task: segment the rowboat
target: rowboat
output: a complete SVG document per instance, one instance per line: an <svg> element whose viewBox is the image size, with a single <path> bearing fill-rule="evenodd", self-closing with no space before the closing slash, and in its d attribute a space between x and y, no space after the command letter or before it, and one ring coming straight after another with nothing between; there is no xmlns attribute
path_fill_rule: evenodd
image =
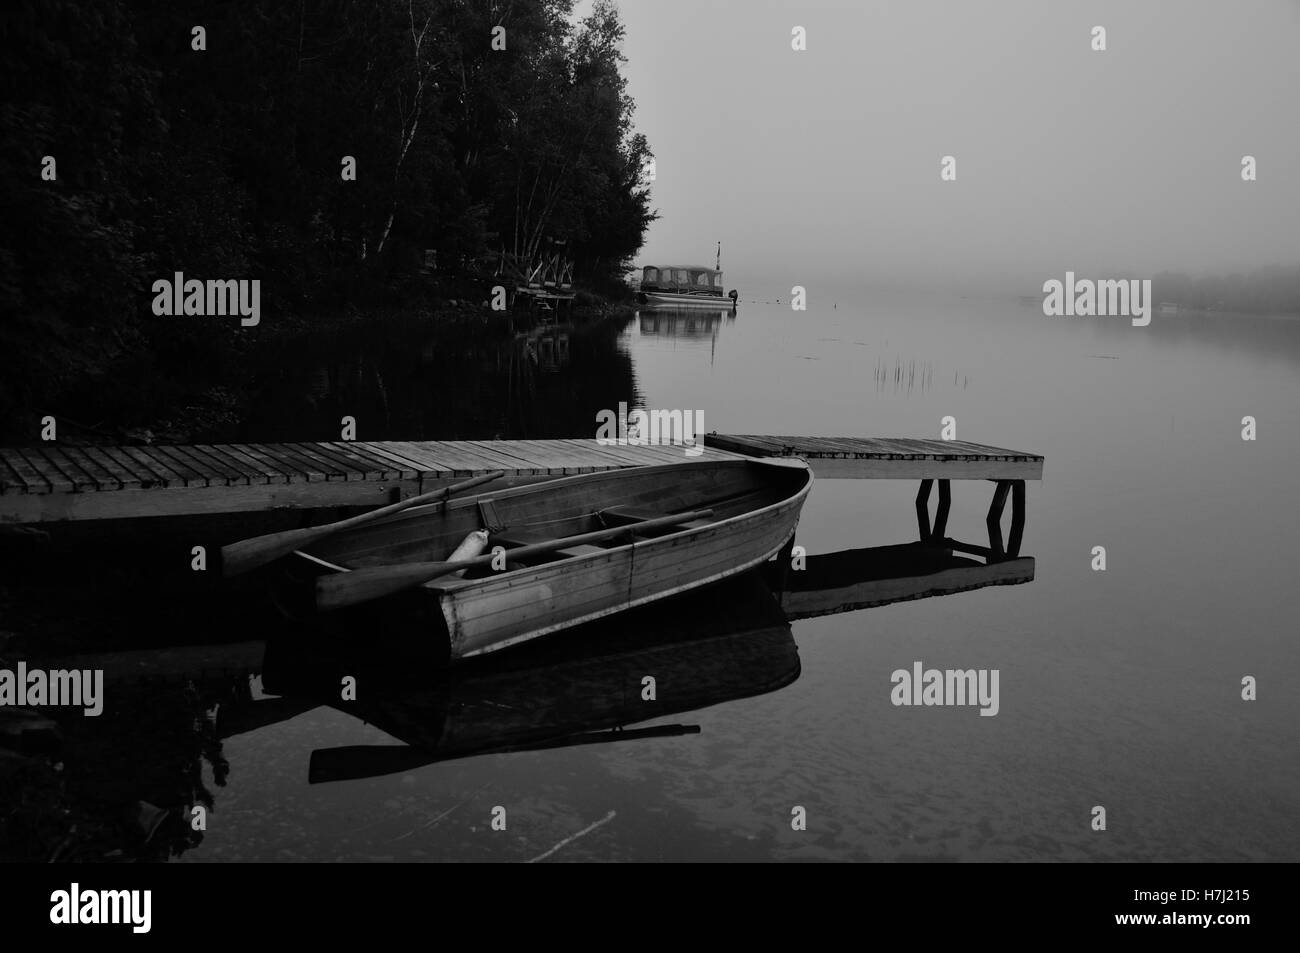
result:
<svg viewBox="0 0 1300 953"><path fill-rule="evenodd" d="M731 577L769 560L792 538L813 479L804 462L733 460L646 466L575 476L417 507L333 534L292 553L286 561L277 602L291 613L309 603L318 611L350 606L363 610L378 602L389 612L398 604L398 618L420 620L427 636L444 648L447 662L477 656ZM462 551L471 534L485 532L487 553L459 561L437 562Z"/></svg>

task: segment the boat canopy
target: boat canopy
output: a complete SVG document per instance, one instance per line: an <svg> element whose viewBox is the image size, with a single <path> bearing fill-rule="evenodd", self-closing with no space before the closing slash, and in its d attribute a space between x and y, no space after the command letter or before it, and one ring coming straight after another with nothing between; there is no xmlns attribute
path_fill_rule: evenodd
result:
<svg viewBox="0 0 1300 953"><path fill-rule="evenodd" d="M642 286L721 289L723 285L722 272L716 269L695 265L663 265L661 266L644 266L642 277Z"/></svg>

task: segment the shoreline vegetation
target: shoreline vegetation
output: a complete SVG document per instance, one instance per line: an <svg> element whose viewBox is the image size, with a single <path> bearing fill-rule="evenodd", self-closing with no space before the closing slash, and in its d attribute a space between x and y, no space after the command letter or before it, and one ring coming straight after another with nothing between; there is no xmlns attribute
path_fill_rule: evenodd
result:
<svg viewBox="0 0 1300 953"><path fill-rule="evenodd" d="M1195 277L1179 272L1161 272L1152 277L1152 297L1154 305L1169 304L1178 306L1179 310L1195 313L1262 316L1300 316L1300 264L1290 266L1272 265L1256 269L1246 274L1237 273Z"/></svg>
<svg viewBox="0 0 1300 953"><path fill-rule="evenodd" d="M1175 306L1180 313L1233 316L1272 317L1300 317L1300 264L1290 265L1275 264L1254 269L1247 273L1193 276L1182 272L1161 271L1151 277L1151 304L1157 311L1163 306ZM1030 295L1018 295L1020 301L1040 300L1045 292L1037 291ZM1120 280L1134 280L1137 276L1124 274Z"/></svg>
<svg viewBox="0 0 1300 953"><path fill-rule="evenodd" d="M355 327L380 337L416 320L448 334L464 323L513 330L514 318L486 305L496 284L512 292L541 266L562 268L579 293L572 315L579 320L612 314L631 297L621 278L654 219L645 174L653 153L634 125L620 49L624 29L614 3L599 0L577 21L572 0L518 0L500 11L464 0L372 0L305 7L255 0L236 11L215 2L182 9L161 0L109 0L92 8L38 0L10 18L10 55L0 67L10 94L0 109L0 202L7 221L0 247L0 441L25 445L37 440L43 415L59 419L61 441L209 440L237 428L250 383L244 370L268 350L283 354ZM154 283L180 273L203 282L260 281L260 323L242 328L238 316L158 316L152 310Z"/></svg>

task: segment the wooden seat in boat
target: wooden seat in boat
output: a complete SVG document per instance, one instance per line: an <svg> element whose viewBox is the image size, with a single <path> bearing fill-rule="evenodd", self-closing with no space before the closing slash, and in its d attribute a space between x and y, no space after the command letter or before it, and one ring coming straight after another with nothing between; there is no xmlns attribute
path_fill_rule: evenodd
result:
<svg viewBox="0 0 1300 953"><path fill-rule="evenodd" d="M636 523L660 518L668 514L652 510L628 506L619 506L603 509L600 513L601 521L610 526L623 525L635 526ZM687 520L675 525L657 530L656 535L663 535L683 529L697 528L715 521L707 518Z"/></svg>
<svg viewBox="0 0 1300 953"><path fill-rule="evenodd" d="M490 538L489 545L499 545L505 547L508 551L513 548L547 542L553 538L544 534L517 530L501 536ZM556 550L552 553L536 557L528 562L541 561L550 561L605 551L605 547L586 544L580 544Z"/></svg>

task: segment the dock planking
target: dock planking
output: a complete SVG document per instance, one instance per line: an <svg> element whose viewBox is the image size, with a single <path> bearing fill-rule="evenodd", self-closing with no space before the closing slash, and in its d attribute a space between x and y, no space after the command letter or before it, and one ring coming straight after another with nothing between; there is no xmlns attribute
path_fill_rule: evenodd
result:
<svg viewBox="0 0 1300 953"><path fill-rule="evenodd" d="M1043 457L969 442L882 438L708 435L702 455L688 457L681 446L601 445L593 439L310 442L176 446L66 446L51 444L22 448L0 448L0 523L17 524L80 520L197 515L336 506L377 506L500 469L506 474L501 486L634 466L749 457L796 456L808 461L817 477L836 479L958 479L1016 481L1041 479Z"/></svg>
<svg viewBox="0 0 1300 953"><path fill-rule="evenodd" d="M602 447L592 439L545 440L329 442L171 446L76 447L51 444L22 448L0 448L0 525L157 516L187 516L321 507L378 506L494 471L505 471L502 486L638 465L676 463L689 459L735 459L737 454L707 449L701 457L687 458L680 446L638 447Z"/></svg>
<svg viewBox="0 0 1300 953"><path fill-rule="evenodd" d="M778 456L803 458L811 467L815 477L826 479L852 479L987 480L1008 481L1041 480L1044 458L1040 455L963 441L948 441L911 438L863 438L709 434L705 442L710 447L752 457Z"/></svg>

